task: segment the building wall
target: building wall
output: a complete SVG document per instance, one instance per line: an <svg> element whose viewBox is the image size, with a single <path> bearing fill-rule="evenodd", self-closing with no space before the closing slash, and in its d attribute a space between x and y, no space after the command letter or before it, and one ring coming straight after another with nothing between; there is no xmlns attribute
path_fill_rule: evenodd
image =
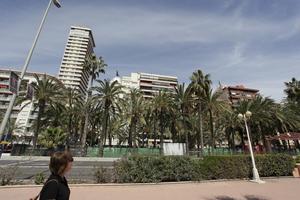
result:
<svg viewBox="0 0 300 200"><path fill-rule="evenodd" d="M37 116L37 111L38 110L34 111L34 107L32 102L28 100L28 101L24 102L20 105L18 106L14 106L10 119L12 122L15 121L15 125L16 129L15 128L14 134L19 135L29 135L29 136L33 134L29 129L31 128L33 120L35 120ZM9 80L10 74L12 70L7 69L0 69L0 112L5 113L8 107L12 94L9 90ZM34 75L35 74L40 75L38 76L43 76L44 74L39 73L27 72L24 77L21 84L20 88L20 92L25 92L27 89L27 85L30 83L36 82ZM20 76L22 74L18 71L13 70L16 74ZM24 108L21 110L22 106ZM46 75L49 76L51 75Z"/></svg>
<svg viewBox="0 0 300 200"><path fill-rule="evenodd" d="M74 88L78 90L81 94L86 94L89 80L89 76L88 71L85 71L83 65L86 58L90 58L94 52L93 47L94 49L95 45L91 29L88 28L72 26L69 35L65 50L61 64L59 73L58 77L66 87L70 88Z"/></svg>
<svg viewBox="0 0 300 200"><path fill-rule="evenodd" d="M175 86L177 86L178 82L177 78L178 77L153 74L143 73L131 73L131 76L123 76L122 78L118 77L117 77L112 80L117 80L123 87L124 85L124 89L123 89L125 93L129 93L131 88L132 89L138 89L142 92L144 97L147 98L151 98L161 90L165 90L170 92L174 92L175 90Z"/></svg>
<svg viewBox="0 0 300 200"><path fill-rule="evenodd" d="M239 101L243 100L247 100L254 99L258 94L259 90L250 88L247 88L242 85L238 85L240 86L232 86L224 87L222 88L223 92L222 98L227 98L231 103L233 107L239 106L238 105Z"/></svg>

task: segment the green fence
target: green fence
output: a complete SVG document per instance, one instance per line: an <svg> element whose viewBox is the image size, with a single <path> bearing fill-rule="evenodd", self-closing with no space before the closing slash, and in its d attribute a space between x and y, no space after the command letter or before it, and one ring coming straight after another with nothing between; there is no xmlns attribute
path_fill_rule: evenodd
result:
<svg viewBox="0 0 300 200"><path fill-rule="evenodd" d="M114 158L126 156L137 154L140 155L159 155L159 149L157 148L119 148L115 147L109 148L110 147L105 147L104 150L104 157L112 157ZM98 153L99 151L98 147L88 147L87 152L87 157L98 157Z"/></svg>

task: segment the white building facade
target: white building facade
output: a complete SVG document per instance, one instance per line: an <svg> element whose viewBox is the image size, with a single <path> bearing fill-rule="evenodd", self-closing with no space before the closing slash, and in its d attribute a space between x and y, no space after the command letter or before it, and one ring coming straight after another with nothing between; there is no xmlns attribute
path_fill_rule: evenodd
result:
<svg viewBox="0 0 300 200"><path fill-rule="evenodd" d="M22 105L14 106L10 117L10 121L13 122L15 121L14 127L13 134L17 136L32 136L33 132L31 128L34 120L37 118L37 110L34 110L34 106L32 100L28 100L21 103ZM9 82L11 70L19 76L20 76L22 72L8 69L0 69L0 112L4 115L8 107L12 94L9 90ZM20 92L26 92L28 84L36 82L34 75L35 73L39 76L44 76L45 74L39 73L30 72L26 72L22 81L20 88ZM52 78L56 77L51 76Z"/></svg>
<svg viewBox="0 0 300 200"><path fill-rule="evenodd" d="M125 93L129 93L131 88L132 89L139 89L142 93L144 98L153 98L158 92L162 90L170 92L174 92L175 91L175 87L178 85L178 81L177 77L173 76L160 75L156 74L142 73L131 73L131 76L116 77L112 80L114 81L115 80L123 86L124 86L124 89L123 89Z"/></svg>
<svg viewBox="0 0 300 200"><path fill-rule="evenodd" d="M71 26L71 28L66 46L61 64L59 73L58 78L66 87L71 88L77 89L81 94L86 94L88 86L89 78L89 74L87 70L84 70L84 65L85 59L89 58L93 55L94 51L95 44L92 33L91 29L83 27L75 26Z"/></svg>

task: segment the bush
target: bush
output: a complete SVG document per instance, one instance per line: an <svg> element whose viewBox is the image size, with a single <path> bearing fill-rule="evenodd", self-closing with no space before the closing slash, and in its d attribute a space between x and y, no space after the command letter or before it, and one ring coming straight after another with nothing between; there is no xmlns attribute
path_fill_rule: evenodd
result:
<svg viewBox="0 0 300 200"><path fill-rule="evenodd" d="M176 156L173 157L139 156L128 157L128 160L124 159L119 162L115 163L115 168L116 182L140 182L144 183L153 182L176 181L186 181L191 180L190 174L192 170L192 159L188 157Z"/></svg>
<svg viewBox="0 0 300 200"><path fill-rule="evenodd" d="M295 160L297 162L295 163L300 163L300 156L297 156Z"/></svg>
<svg viewBox="0 0 300 200"><path fill-rule="evenodd" d="M18 166L11 166L7 167L0 167L0 185L2 186L6 185L11 184L11 182L15 177L18 171Z"/></svg>
<svg viewBox="0 0 300 200"><path fill-rule="evenodd" d="M245 178L250 177L251 173L251 169L250 168L251 162L250 157L246 156L242 156L238 155L240 156L212 156L204 157L203 160L194 160L193 174L192 178L194 179L192 180L209 180L222 179L226 179Z"/></svg>
<svg viewBox="0 0 300 200"><path fill-rule="evenodd" d="M101 166L99 166L95 168L94 172L94 176L96 183L104 183L108 182L108 173L107 169L106 169Z"/></svg>
<svg viewBox="0 0 300 200"><path fill-rule="evenodd" d="M44 183L45 179L45 174L42 172L38 173L37 173L34 178L34 180L35 184L39 185Z"/></svg>
<svg viewBox="0 0 300 200"><path fill-rule="evenodd" d="M115 163L115 174L116 182L140 182L144 183L151 182L177 181L202 180L225 179L235 179L252 178L252 165L250 156L246 155L239 155L237 156L208 156L201 159L182 156L135 156L124 159ZM269 155L259 155L255 156L258 170L261 176L265 177L272 176L286 176L291 175L294 167L294 162L291 156L280 154L271 154Z"/></svg>

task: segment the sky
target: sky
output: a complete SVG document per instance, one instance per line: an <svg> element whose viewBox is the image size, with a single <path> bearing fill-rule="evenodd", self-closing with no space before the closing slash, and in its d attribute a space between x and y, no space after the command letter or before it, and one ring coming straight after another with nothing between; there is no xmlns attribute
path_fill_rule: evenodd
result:
<svg viewBox="0 0 300 200"><path fill-rule="evenodd" d="M51 7L47 19L27 71L44 72L54 75L58 74L70 27L76 25L88 27L92 29L96 45L95 52L98 56L102 56L108 65L106 73L99 78L112 79L118 69L120 76L129 75L133 72L143 72L167 75L177 76L180 83L189 83L189 78L195 70L200 69L206 74L210 74L215 88L220 83L226 86L243 85L250 88L259 89L262 96L274 98L278 102L284 98L284 82L290 81L292 77L300 79L300 0L108 0L61 0L62 8ZM1 0L0 9L0 68L21 69L24 63L49 0Z"/></svg>

